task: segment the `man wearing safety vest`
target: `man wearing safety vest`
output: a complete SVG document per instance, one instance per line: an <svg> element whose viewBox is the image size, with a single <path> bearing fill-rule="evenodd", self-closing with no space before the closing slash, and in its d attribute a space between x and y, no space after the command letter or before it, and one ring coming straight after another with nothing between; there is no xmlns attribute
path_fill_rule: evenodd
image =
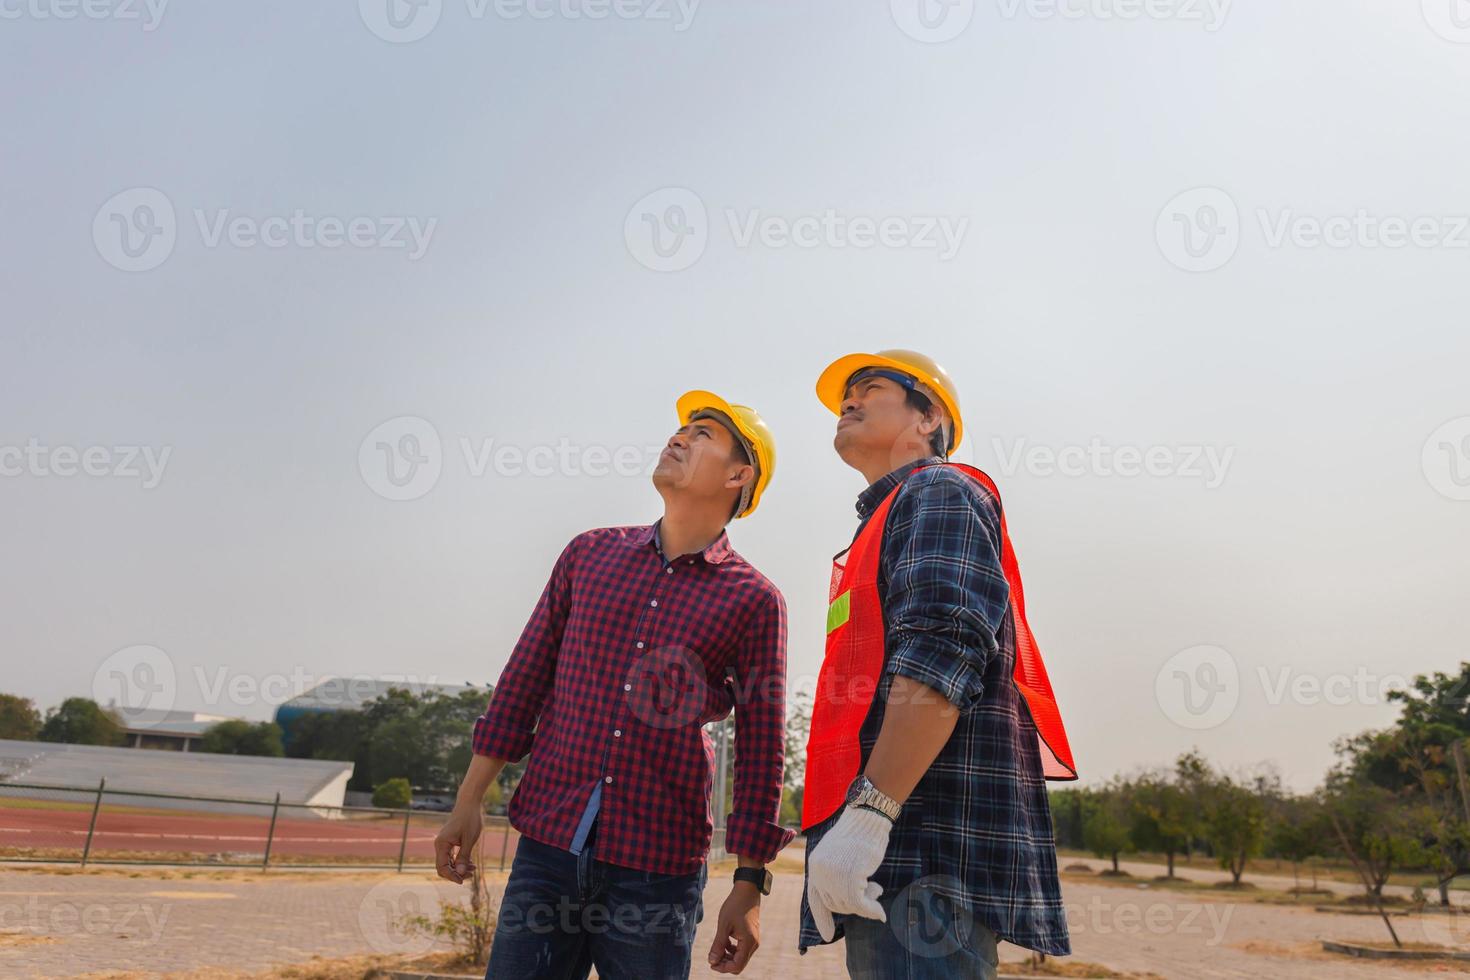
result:
<svg viewBox="0 0 1470 980"><path fill-rule="evenodd" d="M1076 779L1071 753L1042 660L1026 622L1020 577L996 486L978 469L946 462L963 433L959 399L951 377L931 359L910 350L840 357L818 379L817 397L838 416L835 450L869 485L856 500L860 526L851 547L834 561L825 652L810 724L802 823L807 833L806 887L802 909L800 951L843 937L849 973L864 978L995 977L999 940L1057 956L1071 953L1044 779Z"/></svg>
<svg viewBox="0 0 1470 980"><path fill-rule="evenodd" d="M778 590L731 548L724 526L755 511L774 472L775 448L771 433L755 410L694 390L677 401L679 425L658 460L652 479L664 502L663 518L651 525L605 528L581 533L565 548L473 734L473 759L460 787L454 812L435 841L438 874L458 883L470 876L486 790L507 763L531 755L509 808L509 820L521 835L501 906L486 976L490 980L586 979L592 966L607 980L687 978L702 904L711 834L712 745L702 726L734 711L737 766L725 848L739 858L733 886L722 908L707 962L718 972L740 973L758 946L760 901L772 882L764 867L795 835L778 824L783 769L786 608Z"/></svg>

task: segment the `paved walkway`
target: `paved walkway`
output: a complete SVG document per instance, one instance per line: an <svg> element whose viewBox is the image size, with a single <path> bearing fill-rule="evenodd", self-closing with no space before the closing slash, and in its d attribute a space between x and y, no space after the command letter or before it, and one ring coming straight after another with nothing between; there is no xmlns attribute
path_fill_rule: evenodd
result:
<svg viewBox="0 0 1470 980"><path fill-rule="evenodd" d="M149 977L213 967L247 972L307 961L313 954L329 957L376 952L417 953L444 947L393 926L402 915L432 911L440 897L464 896L463 890L423 874L259 876L217 880L125 876L117 873L51 874L0 870L0 978L68 977L128 969ZM1321 938L1383 939L1386 932L1378 919L1179 895L1154 889L1123 888L1068 881L1065 888L1076 958L1123 969L1191 980L1226 978L1305 980L1423 976L1423 972L1331 959L1310 952ZM841 944L798 955L795 940L801 881L798 873L780 874L763 913L764 944L745 977L787 980L844 976ZM713 874L696 951L696 977L717 976L701 966L718 910L729 888L725 873ZM1439 934L1427 936L1418 922L1396 920L1405 941L1454 940L1470 946L1470 927L1452 917L1430 921ZM1003 960L1022 960L1023 952L1005 945ZM1435 975L1454 975L1447 967Z"/></svg>

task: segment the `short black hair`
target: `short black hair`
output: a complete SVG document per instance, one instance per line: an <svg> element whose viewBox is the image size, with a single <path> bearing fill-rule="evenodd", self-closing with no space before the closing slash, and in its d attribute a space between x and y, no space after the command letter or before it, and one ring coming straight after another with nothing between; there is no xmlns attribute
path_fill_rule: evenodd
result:
<svg viewBox="0 0 1470 980"><path fill-rule="evenodd" d="M732 441L732 447L729 459L742 465L754 465L746 448L743 439L737 436ZM741 502L746 498L743 490L738 493L730 514L727 519L727 523L737 517L741 507Z"/></svg>
<svg viewBox="0 0 1470 980"><path fill-rule="evenodd" d="M933 455L948 459L949 455L946 427L942 425L929 436L929 447ZM928 397L915 389L906 389L906 402L908 406L926 415L933 403Z"/></svg>

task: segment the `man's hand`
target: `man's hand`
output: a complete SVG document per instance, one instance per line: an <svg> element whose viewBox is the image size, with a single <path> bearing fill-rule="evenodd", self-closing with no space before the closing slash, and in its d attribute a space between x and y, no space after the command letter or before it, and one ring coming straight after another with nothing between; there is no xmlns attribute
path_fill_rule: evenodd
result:
<svg viewBox="0 0 1470 980"><path fill-rule="evenodd" d="M837 822L809 852L807 874L807 897L814 921L824 940L831 942L835 934L834 913L852 914L886 922L886 915L878 900L883 891L882 886L869 880L882 864L893 824L883 814L871 809L850 806L845 808Z"/></svg>
<svg viewBox="0 0 1470 980"><path fill-rule="evenodd" d="M759 947L760 922L760 891L750 882L735 882L732 891L721 907L714 940L707 958L711 969L718 973L740 974Z"/></svg>
<svg viewBox="0 0 1470 980"><path fill-rule="evenodd" d="M470 857L483 829L483 815L478 804L467 805L457 805L435 838L436 869L439 877L458 883L464 882L476 868Z"/></svg>

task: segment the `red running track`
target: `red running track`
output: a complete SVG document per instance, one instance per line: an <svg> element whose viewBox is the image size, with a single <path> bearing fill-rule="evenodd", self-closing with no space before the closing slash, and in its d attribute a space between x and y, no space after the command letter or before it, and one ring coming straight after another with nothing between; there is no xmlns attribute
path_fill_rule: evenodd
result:
<svg viewBox="0 0 1470 980"><path fill-rule="evenodd" d="M205 854L226 852L263 855L270 825L269 813L257 815L140 812L110 809L105 804L99 813L91 847L93 856L125 856L125 852ZM403 838L403 817L334 819L286 817L278 815L271 844L272 859L294 857L335 857L347 862L369 859L374 863L396 863ZM21 856L22 851L67 849L80 855L91 818L90 810L64 809L25 809L0 807L0 856ZM410 818L404 862L433 864L433 841L443 817L417 814ZM504 845L508 868L518 834L499 822L487 825L481 840L485 865L496 868Z"/></svg>

